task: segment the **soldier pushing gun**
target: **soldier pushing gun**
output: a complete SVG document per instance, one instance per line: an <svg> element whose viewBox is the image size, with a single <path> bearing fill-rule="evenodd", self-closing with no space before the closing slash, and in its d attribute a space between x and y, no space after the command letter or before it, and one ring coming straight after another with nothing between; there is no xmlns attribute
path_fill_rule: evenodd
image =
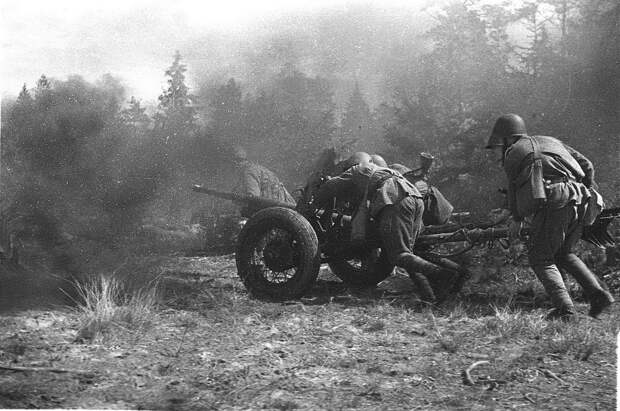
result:
<svg viewBox="0 0 620 411"><path fill-rule="evenodd" d="M326 181L314 195L314 207L323 209L339 193L346 193L358 205L356 213L360 213L362 207L366 207L368 203L370 217L374 218L382 246L386 252L389 263L405 269L416 286L421 298L430 303L439 302L447 296L445 291L458 274L450 270L440 267L421 258L413 253L413 246L421 230L424 207L422 196L416 187L396 171L381 165L386 163L363 152L359 152L354 154L341 164L341 174Z"/></svg>
<svg viewBox="0 0 620 411"><path fill-rule="evenodd" d="M528 135L523 118L514 114L506 114L497 119L486 148L495 151L502 164L508 179L508 201L513 220L509 228L511 237L518 237L523 227L523 219L530 219L529 244L529 263L550 297L554 307L547 317L567 320L575 316L576 311L558 268L562 268L572 275L583 289L590 303L589 315L595 318L614 302L612 295L602 288L596 277L572 250L576 242L581 238L585 226L592 224L600 211L596 203L598 195L595 191L594 170L592 163L584 156L574 149L553 137Z"/></svg>

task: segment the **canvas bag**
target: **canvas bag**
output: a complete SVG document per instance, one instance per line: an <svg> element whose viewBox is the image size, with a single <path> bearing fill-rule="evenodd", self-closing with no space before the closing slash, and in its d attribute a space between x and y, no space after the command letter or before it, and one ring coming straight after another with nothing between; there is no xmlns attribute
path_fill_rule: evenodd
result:
<svg viewBox="0 0 620 411"><path fill-rule="evenodd" d="M424 225L441 225L446 223L449 219L454 209L452 205L436 187L429 185L427 193L423 196L424 208L424 212L422 217Z"/></svg>
<svg viewBox="0 0 620 411"><path fill-rule="evenodd" d="M447 223L454 209L452 205L437 188L431 185L421 177L415 174L419 170L414 170L404 174L404 177L415 186L423 194L424 212L422 218L424 225L441 225ZM421 187L420 182L425 185Z"/></svg>

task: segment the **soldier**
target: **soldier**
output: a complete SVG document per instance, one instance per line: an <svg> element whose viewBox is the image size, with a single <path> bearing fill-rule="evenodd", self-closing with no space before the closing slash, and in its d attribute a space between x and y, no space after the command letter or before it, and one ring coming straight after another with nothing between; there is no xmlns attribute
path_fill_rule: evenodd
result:
<svg viewBox="0 0 620 411"><path fill-rule="evenodd" d="M351 198L359 199L367 189L370 215L375 221L381 241L389 262L406 270L416 286L422 300L429 302L439 302L445 295L446 285L453 279L455 274L437 266L413 254L413 246L422 226L423 203L422 197L416 188L397 172L371 163L371 158L367 153L357 152L340 164L341 175L330 179L321 186L315 195L314 204L318 208L322 208L331 202L333 198L344 193ZM434 291L431 283L436 286ZM437 298L436 293L442 294Z"/></svg>
<svg viewBox="0 0 620 411"><path fill-rule="evenodd" d="M595 276L577 255L572 252L572 248L581 236L584 226L584 219L591 194L589 190L594 184L594 170L591 162L581 154L553 137L543 136L528 136L523 119L516 114L506 114L497 119L486 147L495 151L501 160L508 179L508 205L513 218L509 230L513 238L519 235L525 218L531 218L529 253L529 263L549 295L554 306L548 317L566 320L575 316L576 312L558 267L563 268L574 277L583 289L590 303L589 315L595 318L615 301L609 292L603 289Z"/></svg>
<svg viewBox="0 0 620 411"><path fill-rule="evenodd" d="M236 146L233 150L233 162L239 171L239 179L233 191L242 195L255 196L259 196L284 202L295 205L295 200L273 172L258 164L251 162L247 159L247 153L242 147ZM245 207L241 211L241 215L245 217L249 217L257 210L251 210Z"/></svg>

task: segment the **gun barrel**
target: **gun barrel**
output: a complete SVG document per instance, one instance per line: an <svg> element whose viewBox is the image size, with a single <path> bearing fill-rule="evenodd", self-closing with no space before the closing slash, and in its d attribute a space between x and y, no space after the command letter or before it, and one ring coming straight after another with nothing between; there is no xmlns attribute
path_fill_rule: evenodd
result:
<svg viewBox="0 0 620 411"><path fill-rule="evenodd" d="M216 190L197 185L191 186L192 191L214 196L239 203L249 207L257 211L264 208L273 207L281 207L294 209L296 204L292 204L259 196L250 196Z"/></svg>

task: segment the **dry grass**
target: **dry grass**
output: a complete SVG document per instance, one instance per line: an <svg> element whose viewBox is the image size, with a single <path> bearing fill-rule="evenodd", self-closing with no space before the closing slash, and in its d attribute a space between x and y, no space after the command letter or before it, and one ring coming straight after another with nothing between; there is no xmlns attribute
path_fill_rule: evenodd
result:
<svg viewBox="0 0 620 411"><path fill-rule="evenodd" d="M529 313L520 309L513 309L508 305L503 307L493 306L494 314L495 315L481 318L481 323L477 330L482 335L489 335L494 336L499 340L507 340L517 338L531 338L540 335L546 328L548 324L542 313Z"/></svg>
<svg viewBox="0 0 620 411"><path fill-rule="evenodd" d="M141 260L139 265L161 274L162 305L147 304L144 316L134 304L131 315L124 309L144 297L136 297L146 282L118 280L119 276L98 278L91 286L92 299L85 298L79 313L82 329L107 327L115 337L94 345L72 345L70 351L57 351L59 366L90 369L97 375L97 383L67 379L55 385L46 380L16 380L4 392L20 391L25 398L12 400L9 405L59 406L32 394L25 387L61 394L63 408L108 407L159 409L502 409L520 408L591 409L610 409L614 401L615 343L620 314L616 308L597 321L583 315L574 323L544 320L548 306L539 304L537 292L513 292L514 298L504 292L518 283L523 291L531 289L528 276L510 273L500 282L469 285L460 296L437 309L426 306L409 294L397 295L320 283L304 300L281 303L265 302L250 298L237 278L232 257L210 258L176 258L150 265ZM133 340L117 329L137 328L149 311L153 325ZM471 372L473 385L463 385L461 371L480 360L489 361ZM32 358L49 358L47 345L32 349ZM587 305L578 301L578 310L587 313ZM28 341L39 341L37 328ZM43 341L53 341L51 333Z"/></svg>
<svg viewBox="0 0 620 411"><path fill-rule="evenodd" d="M149 282L141 287L129 286L129 282L114 276L99 275L94 278L76 284L78 299L77 309L79 321L78 340L92 340L118 326L136 330L146 329L152 322L156 313L156 308L161 300L157 281Z"/></svg>

